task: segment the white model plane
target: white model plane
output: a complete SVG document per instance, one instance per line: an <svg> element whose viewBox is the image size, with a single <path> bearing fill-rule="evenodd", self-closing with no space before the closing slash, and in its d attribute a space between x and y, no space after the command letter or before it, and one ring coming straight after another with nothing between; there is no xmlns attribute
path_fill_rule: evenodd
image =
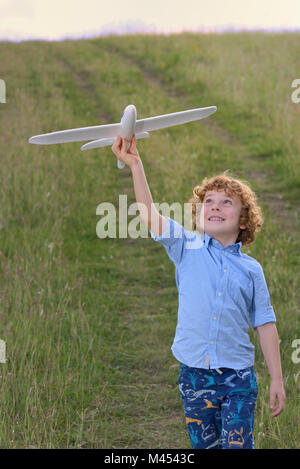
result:
<svg viewBox="0 0 300 469"><path fill-rule="evenodd" d="M216 106L199 108L168 114L137 120L137 114L135 106L131 104L126 107L120 123L94 126L59 131L38 135L29 138L29 143L36 144L51 144L75 142L90 140L92 141L83 145L80 150L85 150L107 146L111 146L119 135L129 141L127 144L129 148L131 137L135 134L137 139L149 137L149 131L170 127L202 119L209 116L217 110ZM117 160L118 168L121 169L125 166L124 162Z"/></svg>

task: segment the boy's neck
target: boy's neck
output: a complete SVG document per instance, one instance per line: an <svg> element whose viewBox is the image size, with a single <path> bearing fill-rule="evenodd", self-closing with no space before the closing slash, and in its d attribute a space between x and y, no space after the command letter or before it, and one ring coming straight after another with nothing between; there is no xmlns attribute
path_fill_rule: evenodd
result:
<svg viewBox="0 0 300 469"><path fill-rule="evenodd" d="M222 237L216 237L209 235L210 236L217 241L223 246L221 247L225 247L229 245L236 244L236 239L237 239L235 235L230 237L226 239Z"/></svg>

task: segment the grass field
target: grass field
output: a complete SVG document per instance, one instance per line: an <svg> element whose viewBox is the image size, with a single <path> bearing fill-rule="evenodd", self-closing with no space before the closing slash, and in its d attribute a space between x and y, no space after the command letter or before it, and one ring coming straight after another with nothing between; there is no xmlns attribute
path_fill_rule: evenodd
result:
<svg viewBox="0 0 300 469"><path fill-rule="evenodd" d="M155 132L138 144L154 202L185 203L192 195L192 190L203 178L230 168L234 175L247 180L256 192L264 213L265 222L256 242L244 251L258 260L263 266L277 320L287 398L285 412L271 421L268 396L269 379L267 369L254 332L249 331L256 348L256 367L259 389L256 417L255 440L257 448L300 448L299 364L292 361L292 341L300 337L299 306L300 295L299 260L300 143L299 130L300 105L291 101L291 82L300 75L299 34L240 33L217 35L184 34L180 35L107 37L81 41L0 43L0 78L6 82L6 104L0 104L1 183L0 246L1 297L0 310L0 338L6 342L6 363L0 363L0 448L190 448L177 383L179 367L170 350L177 321L177 293L173 265L162 247L150 239L98 239L96 207L102 202L118 203L119 194L127 194L129 206L135 200L130 169L117 170L115 157L109 147L82 153L78 143L49 146L28 145L27 140L31 135L67 128L118 122L125 106L134 102L140 118L197 107L218 105L217 113L203 121Z"/></svg>

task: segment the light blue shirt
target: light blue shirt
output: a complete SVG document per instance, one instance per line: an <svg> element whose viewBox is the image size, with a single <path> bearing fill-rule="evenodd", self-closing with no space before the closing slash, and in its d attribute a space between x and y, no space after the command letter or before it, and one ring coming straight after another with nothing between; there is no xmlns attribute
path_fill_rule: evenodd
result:
<svg viewBox="0 0 300 469"><path fill-rule="evenodd" d="M185 230L183 226L166 216L167 224L165 231L160 237L156 237L153 232L149 230L153 239L163 245L169 257L176 266L175 277L179 295L178 312L178 321L172 351L177 360L189 366L208 369L225 367L235 369L242 369L254 365L254 347L247 332L250 326L254 328L269 322L276 322L275 314L270 303L270 298L262 267L255 259L241 252L241 242L224 247L217 241L206 233L202 235L198 233Z"/></svg>

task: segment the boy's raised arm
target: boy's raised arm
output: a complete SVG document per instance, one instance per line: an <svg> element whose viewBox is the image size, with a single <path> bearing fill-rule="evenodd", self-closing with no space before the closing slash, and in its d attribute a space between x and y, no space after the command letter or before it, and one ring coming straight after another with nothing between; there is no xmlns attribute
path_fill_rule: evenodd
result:
<svg viewBox="0 0 300 469"><path fill-rule="evenodd" d="M112 149L113 153L122 161L130 167L133 176L134 188L136 199L140 213L142 219L156 236L163 234L166 228L167 221L165 217L160 214L154 205L152 197L147 181L142 162L136 147L136 138L133 136L128 149L126 149L126 140L118 135L116 142L113 144Z"/></svg>

